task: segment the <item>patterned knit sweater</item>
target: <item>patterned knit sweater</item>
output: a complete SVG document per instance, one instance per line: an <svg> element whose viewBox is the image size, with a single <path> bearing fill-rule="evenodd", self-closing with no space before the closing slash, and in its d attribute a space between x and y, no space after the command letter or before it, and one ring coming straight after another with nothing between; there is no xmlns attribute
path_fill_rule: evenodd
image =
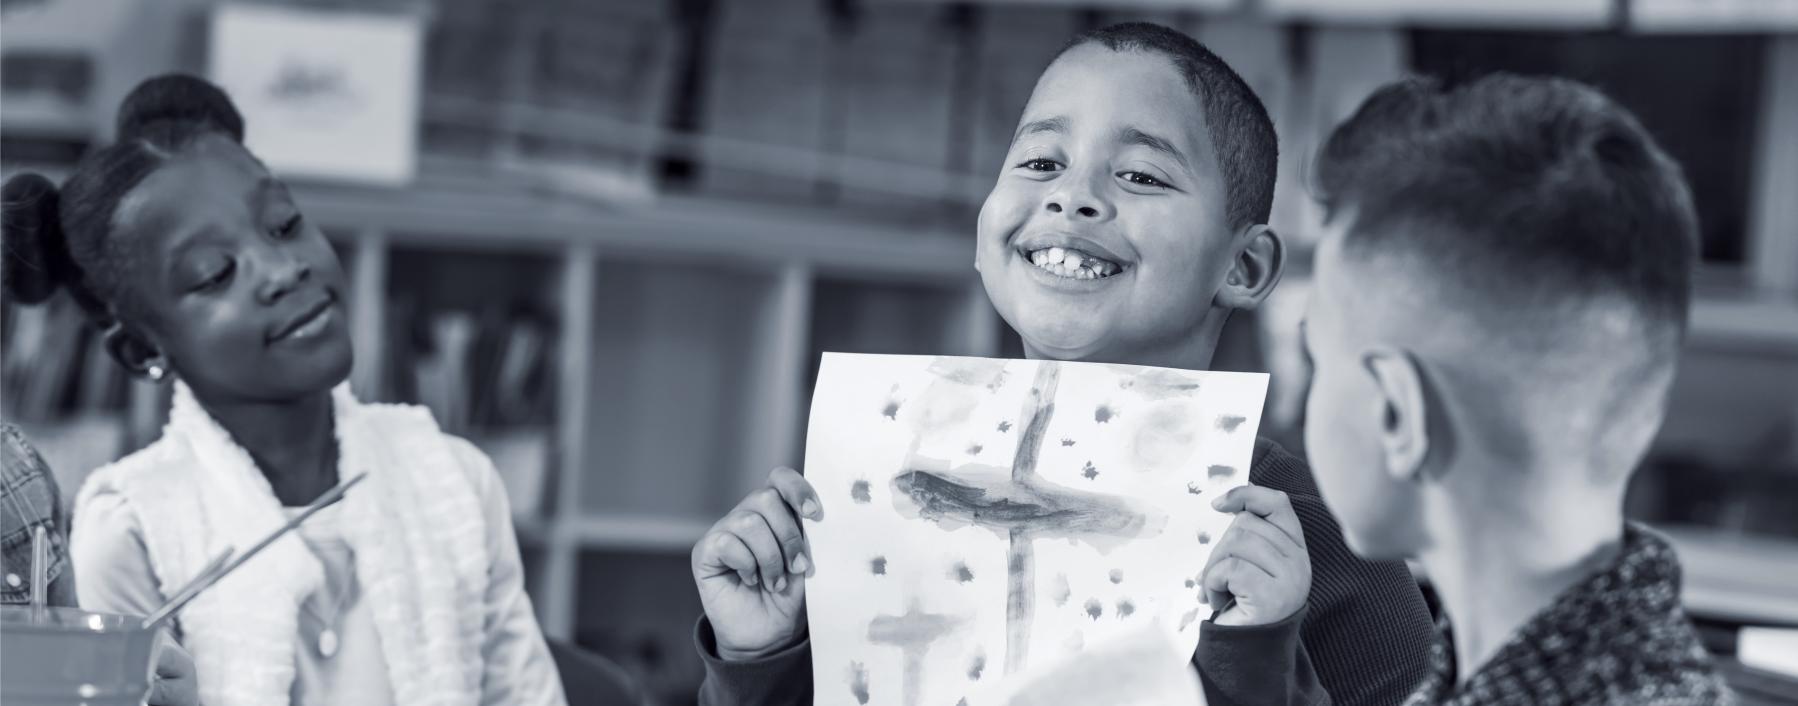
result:
<svg viewBox="0 0 1798 706"><path fill-rule="evenodd" d="M1439 625L1445 637L1432 649L1432 671L1407 701L1407 706L1621 706L1628 705L1683 706L1733 703L1733 697L1716 672L1680 604L1680 565L1668 541L1642 525L1626 524L1622 550L1612 565L1573 586L1516 632L1465 684L1456 686L1457 670L1446 616Z"/></svg>

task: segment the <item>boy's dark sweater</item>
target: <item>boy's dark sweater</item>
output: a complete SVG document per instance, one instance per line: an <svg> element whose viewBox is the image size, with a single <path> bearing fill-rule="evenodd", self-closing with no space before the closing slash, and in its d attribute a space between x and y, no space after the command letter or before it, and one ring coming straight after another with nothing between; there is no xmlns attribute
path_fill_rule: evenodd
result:
<svg viewBox="0 0 1798 706"><path fill-rule="evenodd" d="M1413 577L1402 562L1367 562L1351 554L1337 524L1322 502L1308 466L1275 444L1262 438L1255 447L1250 482L1287 493L1302 525L1314 576L1306 608L1286 620L1265 626L1222 626L1206 621L1193 659L1210 705L1221 706L1240 704L1341 704L1349 706L1399 704L1430 672L1429 652L1437 634ZM761 659L729 662L719 659L711 626L702 615L696 627L696 643L708 671L699 695L699 703L713 706L811 704L814 698L809 639Z"/></svg>

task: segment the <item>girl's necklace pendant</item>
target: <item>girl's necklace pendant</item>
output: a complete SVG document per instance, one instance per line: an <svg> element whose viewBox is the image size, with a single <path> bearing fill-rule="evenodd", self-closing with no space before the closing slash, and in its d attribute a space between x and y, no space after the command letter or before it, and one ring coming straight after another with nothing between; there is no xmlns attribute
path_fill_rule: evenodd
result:
<svg viewBox="0 0 1798 706"><path fill-rule="evenodd" d="M338 637L333 629L327 628L320 632L318 639L318 648L321 655L327 658L333 657L338 649Z"/></svg>

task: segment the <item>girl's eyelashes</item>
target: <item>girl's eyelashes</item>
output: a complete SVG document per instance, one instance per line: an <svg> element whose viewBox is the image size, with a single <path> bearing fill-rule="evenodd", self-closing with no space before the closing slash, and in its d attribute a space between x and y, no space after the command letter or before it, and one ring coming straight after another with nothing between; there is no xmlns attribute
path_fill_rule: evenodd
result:
<svg viewBox="0 0 1798 706"><path fill-rule="evenodd" d="M190 292L198 293L216 290L226 284L234 272L235 262L226 258L221 265L217 266L201 277L199 281L190 288Z"/></svg>
<svg viewBox="0 0 1798 706"><path fill-rule="evenodd" d="M1061 165L1055 161L1039 157L1035 157L1026 160L1016 166L1032 171L1045 172L1056 171Z"/></svg>
<svg viewBox="0 0 1798 706"><path fill-rule="evenodd" d="M285 238L294 236L300 229L302 222L302 215L295 213L278 227L277 234Z"/></svg>

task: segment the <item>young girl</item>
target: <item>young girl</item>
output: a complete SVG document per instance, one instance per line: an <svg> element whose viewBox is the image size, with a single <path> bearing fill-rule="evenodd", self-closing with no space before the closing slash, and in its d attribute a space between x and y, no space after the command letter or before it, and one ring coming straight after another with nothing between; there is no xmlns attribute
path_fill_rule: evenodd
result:
<svg viewBox="0 0 1798 706"><path fill-rule="evenodd" d="M368 479L189 604L178 616L178 633L195 658L202 701L218 704L563 704L561 684L523 588L521 564L506 498L490 461L469 442L444 434L421 408L360 403L344 384L353 360L345 322L344 274L321 230L304 219L286 188L242 146L243 120L219 88L190 76L163 76L139 84L119 109L119 142L84 159L60 192L40 175L20 175L6 185L8 292L23 301L38 301L65 287L95 321L116 360L143 379L174 382L174 404L160 440L93 474L78 494L72 540L79 603L86 609L146 614L228 547L241 552L339 482L367 473Z"/></svg>

